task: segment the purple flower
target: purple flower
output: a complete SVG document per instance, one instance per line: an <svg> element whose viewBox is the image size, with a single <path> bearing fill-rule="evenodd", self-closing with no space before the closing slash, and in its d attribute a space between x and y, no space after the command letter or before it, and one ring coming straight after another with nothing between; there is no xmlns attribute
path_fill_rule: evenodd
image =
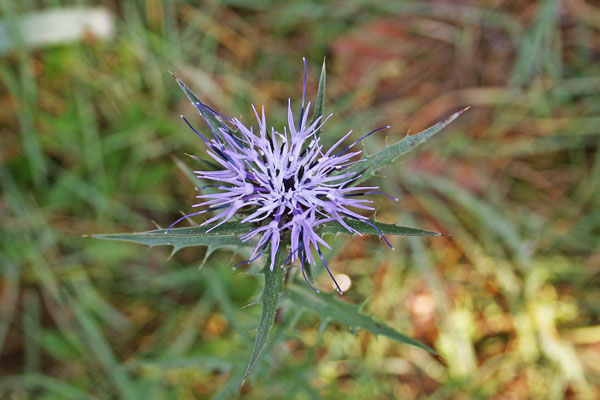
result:
<svg viewBox="0 0 600 400"><path fill-rule="evenodd" d="M363 151L354 149L356 144L370 135L389 126L375 129L346 147L342 144L353 131L349 132L330 148L325 149L321 142L320 131L331 116L325 118L318 116L309 123L308 119L311 103L305 105L306 65L304 61L305 70L301 110L296 121L288 100L288 124L281 129L268 126L263 105L259 113L252 105L258 127L247 126L236 118L229 119L199 101L194 103L212 131L212 137L208 138L196 131L186 119L182 117L191 129L202 138L208 148L206 152L212 160L216 170L194 172L198 178L216 183L207 186L220 189L217 193L196 195L200 202L192 206L203 209L180 218L171 225L170 229L185 218L213 211L218 212L201 225L214 224L209 231L234 218L239 218L240 224L248 224L250 230L240 238L244 242L254 238L258 241L250 259L240 264L252 262L262 255L270 245L271 271L275 266L276 252L284 250L288 242L291 249L290 260L300 259L304 278L308 285L315 290L307 278L304 262L315 265L314 249L322 261L340 293L340 288L324 260L320 247L330 248L318 233L319 226L327 222L336 221L351 233L362 234L347 224L345 218L360 220L376 228L368 219L356 211L375 209L367 204L373 201L360 197L368 194L381 193L376 186L351 186L362 174L348 171L349 167L359 162L358 157ZM210 123L209 119L220 124Z"/></svg>

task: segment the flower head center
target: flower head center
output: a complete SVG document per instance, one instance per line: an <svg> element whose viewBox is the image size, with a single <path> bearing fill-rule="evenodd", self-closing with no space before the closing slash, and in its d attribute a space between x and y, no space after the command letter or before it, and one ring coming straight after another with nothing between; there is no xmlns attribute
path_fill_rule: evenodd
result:
<svg viewBox="0 0 600 400"><path fill-rule="evenodd" d="M291 176L291 177L283 179L284 189L284 190L286 193L291 192L296 188L296 181L295 176Z"/></svg>

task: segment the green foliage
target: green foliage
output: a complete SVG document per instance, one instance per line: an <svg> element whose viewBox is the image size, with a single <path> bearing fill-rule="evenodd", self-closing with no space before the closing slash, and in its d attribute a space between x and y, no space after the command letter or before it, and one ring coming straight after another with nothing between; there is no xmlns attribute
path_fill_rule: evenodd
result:
<svg viewBox="0 0 600 400"><path fill-rule="evenodd" d="M319 80L316 101L314 108L313 116L311 122L311 124L315 122L319 117L323 117L323 109L325 100L326 86L326 64L324 59ZM319 132L317 130L317 135Z"/></svg>
<svg viewBox="0 0 600 400"><path fill-rule="evenodd" d="M214 225L199 227L174 228L169 230L162 229L140 233L106 234L102 235L92 235L93 238L130 242L146 245L151 247L165 245L173 247L173 254L186 247L199 246L207 246L210 252L216 249L224 247L240 247L247 246L248 242L242 242L239 238L239 234L248 232L248 227L238 222L228 222L207 233Z"/></svg>
<svg viewBox="0 0 600 400"><path fill-rule="evenodd" d="M354 330L359 328L367 330L376 335L382 335L387 337L400 343L407 344L421 348L433 354L437 354L433 349L414 339L401 333L385 324L377 321L372 317L361 313L359 306L350 304L337 299L335 294L327 294L317 293L302 284L294 284L288 286L285 290L287 297L299 306L317 313L325 322L334 321L338 322Z"/></svg>
<svg viewBox="0 0 600 400"><path fill-rule="evenodd" d="M380 232L385 235L414 236L441 236L440 233L392 224L383 223L371 220L369 224L363 221L348 219L344 219L345 223L351 227L364 234L378 235ZM323 234L332 233L348 233L348 231L340 224L334 221L323 224L319 227L318 232ZM371 224L378 228L376 230Z"/></svg>
<svg viewBox="0 0 600 400"><path fill-rule="evenodd" d="M186 247L197 246L207 246L207 255L218 248L225 247L240 247L247 246L248 242L242 242L236 235L247 231L256 225L236 222L227 222L213 229L214 225L199 227L176 228L168 230L163 229L140 233L95 235L93 237L102 239L131 242L151 246L168 245L173 247L173 254ZM402 343L411 344L432 352L434 351L417 341L402 334L383 324L376 322L369 317L359 314L357 309L345 303L340 302L328 296L320 295L313 297L292 290L292 299L313 310L320 310L322 318L335 320L348 325L351 328L364 328L376 334L382 334ZM264 276L264 286L260 301L262 308L254 348L245 375L244 380L248 377L266 346L268 337L274 322L274 318L284 286L283 285L285 252L278 252L274 270L264 267L262 272ZM372 224L376 226L382 234L410 236L440 236L438 233L373 221ZM376 229L365 222L347 219L345 222L354 229L367 234L379 234ZM318 232L323 234L347 233L346 229L337 222L330 222L322 225ZM309 277L312 278L312 270L309 268ZM328 306L319 308L319 304ZM266 265L270 264L269 258Z"/></svg>
<svg viewBox="0 0 600 400"><path fill-rule="evenodd" d="M224 122L222 118L214 113L210 112L203 107L203 103L200 99L182 80L177 77L173 75L174 78L179 86L186 96L198 111L208 126L211 132L218 133L220 128L225 127Z"/></svg>
<svg viewBox="0 0 600 400"><path fill-rule="evenodd" d="M366 155L363 162L356 164L347 171L352 172L359 173L363 170L365 170L361 177L353 182L353 186L372 177L380 169L395 162L401 156L412 150L419 145L425 142L455 120L464 112L469 108L467 108L455 113L447 119L432 126L417 134L408 136L396 143L388 146L373 155Z"/></svg>
<svg viewBox="0 0 600 400"><path fill-rule="evenodd" d="M151 247L164 245L172 246L175 252L185 247L204 246L211 248L243 246L248 246L247 242L239 241L239 236L258 226L252 223L243 224L238 221L231 221L214 228L215 224L182 228L162 229L139 233L105 234L92 235L93 238L130 242L146 245ZM413 236L440 236L439 233L391 224L372 221L371 224L375 225L381 233L390 235ZM345 223L362 233L375 235L379 233L375 228L366 222L349 219L344 219ZM325 234L349 233L339 222L332 221L319 226L318 233Z"/></svg>
<svg viewBox="0 0 600 400"><path fill-rule="evenodd" d="M286 256L284 252L277 252L273 270L269 269L270 261L270 256L262 271L264 278L264 287L260 302L262 305L262 312L258 323L255 343L249 363L245 373L244 380L247 378L256 364L267 343L268 336L273 326L276 312L283 292L285 271L283 264Z"/></svg>

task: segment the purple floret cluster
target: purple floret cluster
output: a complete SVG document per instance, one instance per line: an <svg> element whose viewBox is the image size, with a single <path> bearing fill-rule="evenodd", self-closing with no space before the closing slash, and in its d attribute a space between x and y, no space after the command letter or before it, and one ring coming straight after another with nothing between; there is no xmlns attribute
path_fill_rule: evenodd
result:
<svg viewBox="0 0 600 400"><path fill-rule="evenodd" d="M352 186L353 182L360 178L361 173L348 171L349 167L361 161L356 159L363 151L353 149L355 145L371 134L387 127L376 129L347 146L342 146L352 130L326 150L321 142L320 132L329 117L318 116L309 122L308 117L311 106L310 101L305 107L306 63L301 111L296 122L289 100L288 105L287 125L278 130L267 125L264 107L259 112L252 106L258 127L247 126L236 118L227 118L199 101L194 104L205 119L210 114L222 122L218 127L208 124L212 132L212 138L207 138L193 128L185 118L186 123L202 138L208 148L206 152L217 169L210 171L194 171L197 177L214 183L198 190L210 187L217 188L219 192L198 194L199 203L192 206L203 210L185 216L174 222L169 229L185 218L209 212L217 212L201 225L214 224L209 231L234 218L241 224L248 224L249 231L241 237L241 241L258 240L248 264L257 259L270 247L271 271L275 266L276 253L285 249L289 240L291 261L300 259L304 278L311 288L305 272L305 263L315 264L314 249L335 283L337 290L341 292L323 257L319 246L330 247L318 232L319 226L325 223L335 221L351 233L362 234L347 223L347 219L360 220L376 228L358 210L375 210L369 204L373 201L360 197L380 192L376 186Z"/></svg>

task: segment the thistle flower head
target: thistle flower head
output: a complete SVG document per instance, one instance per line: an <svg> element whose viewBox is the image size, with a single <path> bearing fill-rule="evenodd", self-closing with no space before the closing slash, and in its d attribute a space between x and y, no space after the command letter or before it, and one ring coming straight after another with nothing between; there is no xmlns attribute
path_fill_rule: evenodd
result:
<svg viewBox="0 0 600 400"><path fill-rule="evenodd" d="M342 145L352 130L327 149L322 143L320 133L329 117L315 116L308 122L311 103L305 104L306 61L301 111L296 117L288 100L287 125L279 129L268 125L263 106L259 111L252 105L257 126L248 126L236 118L227 118L199 101L194 103L212 131L211 137L203 136L182 116L191 129L199 135L208 147L206 151L215 169L194 171L197 177L212 182L208 186L219 189L216 193L201 193L207 186L199 188L198 203L192 206L203 209L187 215L174 222L169 229L185 218L209 212L216 213L201 225L213 224L211 230L235 218L242 224L248 224L249 231L239 238L243 241L257 240L256 247L247 263L254 261L270 248L271 271L275 266L276 253L285 250L289 242L290 260L300 259L304 278L311 288L305 272L305 263L315 264L314 249L327 269L337 288L341 292L322 255L320 246L329 247L319 234L319 226L327 222L336 221L351 233L361 234L349 225L344 219L356 219L371 224L358 211L375 209L367 204L373 201L360 197L379 192L375 186L351 186L361 173L347 171L349 167L359 162L358 157L362 152L354 147L362 140L373 133L389 127L379 128L365 135L348 146ZM208 117L221 121L218 125L208 123Z"/></svg>

